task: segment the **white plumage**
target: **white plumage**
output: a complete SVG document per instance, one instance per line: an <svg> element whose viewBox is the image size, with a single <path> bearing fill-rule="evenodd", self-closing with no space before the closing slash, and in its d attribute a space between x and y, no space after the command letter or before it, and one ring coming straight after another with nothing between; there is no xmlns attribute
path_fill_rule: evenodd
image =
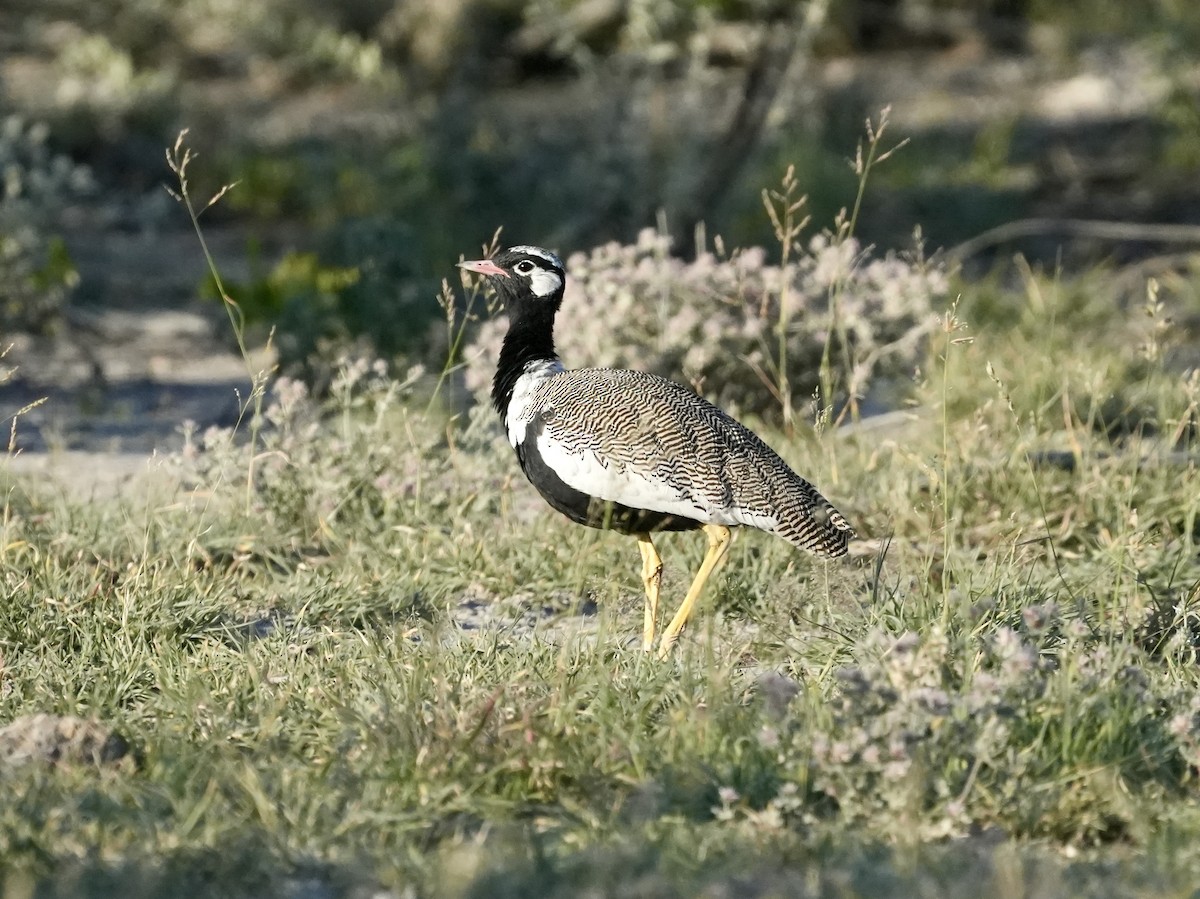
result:
<svg viewBox="0 0 1200 899"><path fill-rule="evenodd" d="M534 361L526 365L522 373L516 380L510 402L504 416L506 430L510 444L515 448L523 441L530 422L536 413L532 406L535 392L542 383L554 375L565 370L559 359Z"/></svg>
<svg viewBox="0 0 1200 899"><path fill-rule="evenodd" d="M694 520L735 525L733 520L719 520L729 517L721 511L704 506L688 492L632 466L610 459L602 459L594 450L569 448L544 429L535 439L538 453L543 461L569 487L602 501Z"/></svg>

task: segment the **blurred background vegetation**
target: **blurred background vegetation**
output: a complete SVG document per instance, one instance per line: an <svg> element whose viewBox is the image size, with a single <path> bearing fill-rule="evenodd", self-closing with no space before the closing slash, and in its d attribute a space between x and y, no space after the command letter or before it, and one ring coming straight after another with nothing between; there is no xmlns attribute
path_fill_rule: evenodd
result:
<svg viewBox="0 0 1200 899"><path fill-rule="evenodd" d="M503 225L505 240L578 251L612 240L628 244L648 225L672 235L674 253L689 258L699 229L731 246L775 244L758 195L793 163L816 230L830 225L858 189L851 161L867 118L891 105L892 137L912 141L874 174L857 226L859 240L884 248L909 247L918 224L927 250L954 246L1006 222L1037 217L1188 224L1200 217L1200 6L1184 0L1115 4L1105 0L553 0L256 0L10 0L0 7L0 168L0 329L54 332L65 309L181 309L212 293L186 217L161 188L170 179L162 152L185 126L201 160L192 170L198 197L237 184L203 219L233 293L261 337L273 326L282 362L293 369L318 352L364 342L383 356L444 354L434 296L460 254L473 252ZM1128 264L1172 248L1160 242L1098 240L1051 223L1012 241L972 245L971 273L985 272L1017 251L1049 265Z"/></svg>

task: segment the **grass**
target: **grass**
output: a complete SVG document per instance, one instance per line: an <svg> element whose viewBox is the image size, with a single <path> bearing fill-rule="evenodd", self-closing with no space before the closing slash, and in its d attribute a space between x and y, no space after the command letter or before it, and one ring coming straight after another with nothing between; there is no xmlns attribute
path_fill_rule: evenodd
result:
<svg viewBox="0 0 1200 899"><path fill-rule="evenodd" d="M1195 379L1129 359L1143 323L1099 312L1068 285L1045 283L1015 324L936 351L903 435L825 436L815 445L768 437L840 502L864 534L883 539L878 554L842 565L813 564L764 534L743 533L703 615L673 660L659 664L634 648L641 610L632 541L575 527L543 510L484 417L452 429L414 384L408 397L364 366L352 367L324 407L287 383L272 395L272 426L258 436L253 501L245 506L246 447L213 433L177 461L179 485L143 497L85 502L10 478L0 558L4 720L37 710L99 717L140 749L141 765L111 769L30 766L0 770L8 801L0 812L6 891L37 883L40 895L198 892L296 895L310 881L339 896L373 887L450 895L578 894L585 884L605 895L690 895L748 884L762 895L893 892L1063 895L1040 883L1092 895L1182 893L1195 876L1196 644L1190 609L1197 597L1195 463L1177 464L1169 439L1195 411ZM464 594L598 599L596 620L571 614L527 632L496 613L490 627L460 632L451 612ZM669 596L679 593L702 548L685 534L663 538ZM1137 389L1140 435L1106 429L1112 397ZM1073 471L1029 464L1032 451L1067 447L1076 454ZM799 694L781 709L763 672L789 679ZM956 312L960 329L973 315L969 289ZM828 483L824 453L837 453L839 481Z"/></svg>
<svg viewBox="0 0 1200 899"><path fill-rule="evenodd" d="M0 537L0 721L40 711L96 718L125 736L138 757L116 766L0 764L3 895L558 896L828 895L1189 895L1200 871L1194 798L1200 741L1197 521L1200 487L1193 451L1200 381L1179 366L1165 318L1181 300L1152 289L1144 316L1121 308L1098 274L1073 281L1027 273L1022 285L964 284L910 389L912 416L889 429L825 429L804 440L762 424L762 434L839 505L866 539L851 562L818 564L762 533L743 532L675 656L662 664L638 651L642 597L632 539L576 527L546 510L523 479L488 408L452 416L437 398L451 371L394 379L380 366L348 360L321 401L286 378L245 400L243 430L191 434L183 453L155 462L164 476L112 499L84 500L4 471ZM664 535L665 600L679 599L704 547L694 535ZM458 346L468 325L443 295L451 344Z"/></svg>

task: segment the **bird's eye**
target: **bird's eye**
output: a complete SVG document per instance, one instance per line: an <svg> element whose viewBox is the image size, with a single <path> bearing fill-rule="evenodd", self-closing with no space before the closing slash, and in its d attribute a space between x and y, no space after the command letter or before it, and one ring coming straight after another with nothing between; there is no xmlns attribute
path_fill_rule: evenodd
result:
<svg viewBox="0 0 1200 899"><path fill-rule="evenodd" d="M525 275L531 274L535 270L535 266L530 260L524 260L518 263L517 263L514 269L518 274Z"/></svg>

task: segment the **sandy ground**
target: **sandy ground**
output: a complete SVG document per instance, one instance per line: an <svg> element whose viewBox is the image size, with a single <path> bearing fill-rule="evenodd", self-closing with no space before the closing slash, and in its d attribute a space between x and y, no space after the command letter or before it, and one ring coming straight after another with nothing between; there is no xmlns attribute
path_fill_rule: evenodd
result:
<svg viewBox="0 0 1200 899"><path fill-rule="evenodd" d="M116 493L133 480L161 470L160 458L182 446L185 421L199 429L236 423L241 398L247 396L250 378L246 363L220 340L217 326L205 312L157 310L73 314L66 332L49 337L10 337L4 363L13 372L0 389L0 411L9 473L57 482L76 495ZM265 358L251 364L270 364Z"/></svg>

